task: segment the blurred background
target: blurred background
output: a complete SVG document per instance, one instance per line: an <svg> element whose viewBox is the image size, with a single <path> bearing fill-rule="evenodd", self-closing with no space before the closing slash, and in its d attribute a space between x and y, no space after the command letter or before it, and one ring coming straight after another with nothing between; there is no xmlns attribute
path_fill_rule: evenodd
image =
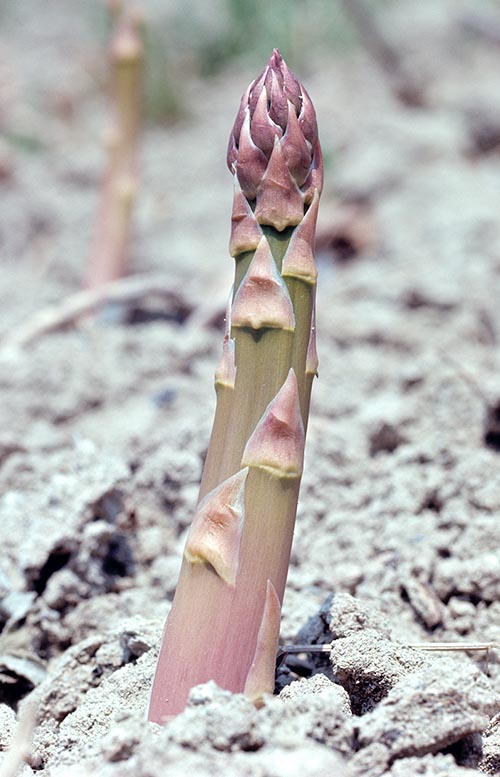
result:
<svg viewBox="0 0 500 777"><path fill-rule="evenodd" d="M447 126L456 126L462 153L494 153L498 145L497 72L500 55L500 10L497 1L438 0L415 4L406 0L298 0L283 1L215 0L211 3L146 0L138 9L144 20L145 71L141 109L144 127L139 176L142 182L134 216L134 269L146 271L161 264L175 241L175 255L188 263L207 249L223 255L231 190L223 164L227 136L244 87L263 67L273 47L277 47L308 88L317 104L326 160L326 198L364 201L375 169L385 166L389 179L395 175L411 131L435 136L435 147L447 146ZM102 141L111 113L109 47L113 32L113 0L48 0L43 6L24 0L3 0L0 6L0 170L3 202L0 229L2 255L13 281L23 258L43 276L49 264L54 284L64 280L76 284L84 275L106 159ZM337 247L348 253L341 234ZM52 293L37 289L42 298Z"/></svg>
<svg viewBox="0 0 500 777"><path fill-rule="evenodd" d="M422 157L436 155L449 146L447 135L453 125L461 156L488 154L488 163L495 164L500 132L497 73L500 56L500 9L497 0L436 0L416 4L405 0L254 0L215 0L211 3L146 0L137 8L143 19L145 69L140 106L143 128L140 140L139 187L133 221L131 263L136 272L197 262L206 251L224 256L231 188L224 167L225 144L244 87L263 67L273 47L277 47L310 91L317 106L326 162L326 186L321 243L340 260L357 248L345 234L337 235L338 221L344 222L350 214L328 207L328 199L363 206L373 204L372 185L387 186L401 168L413 132ZM40 302L82 281L91 248L101 182L106 170L106 152L102 140L113 110L112 81L109 52L118 2L102 0L48 0L42 7L25 0L3 0L0 6L0 170L2 193L0 248L15 287L26 266L37 271L40 282L48 273L53 287L22 290L25 300L34 294ZM358 239L363 245L374 236L374 223L357 207L362 228ZM2 308L12 324L17 318L10 305L20 303L9 294ZM210 268L205 260L199 272Z"/></svg>

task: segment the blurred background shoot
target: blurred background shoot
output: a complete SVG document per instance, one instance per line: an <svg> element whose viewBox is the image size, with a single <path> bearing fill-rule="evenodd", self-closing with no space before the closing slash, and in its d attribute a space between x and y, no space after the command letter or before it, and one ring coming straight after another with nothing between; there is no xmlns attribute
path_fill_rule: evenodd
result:
<svg viewBox="0 0 500 777"><path fill-rule="evenodd" d="M215 0L207 4L196 0L171 0L167 2L151 1L141 5L146 21L145 39L147 68L145 85L146 113L148 120L163 122L175 121L190 112L186 91L186 80L212 78L228 67L260 70L274 47L279 49L291 67L305 74L317 63L321 56L336 50L341 53L353 46L356 39L356 33L344 7L343 0L277 0L270 2L263 0ZM88 22L102 41L109 35L110 18L109 5L93 0L85 6Z"/></svg>

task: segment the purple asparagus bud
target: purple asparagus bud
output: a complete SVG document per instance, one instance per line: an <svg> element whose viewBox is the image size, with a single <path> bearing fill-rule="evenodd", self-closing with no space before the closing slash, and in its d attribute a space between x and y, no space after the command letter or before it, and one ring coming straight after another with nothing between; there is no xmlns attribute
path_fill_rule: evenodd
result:
<svg viewBox="0 0 500 777"><path fill-rule="evenodd" d="M316 188L320 192L322 187L323 167L318 135L315 111L305 89L290 71L278 51L274 50L266 68L244 93L230 137L227 156L228 168L236 175L244 195L251 202L255 201L255 217L259 223L274 226L278 231L299 224Z"/></svg>

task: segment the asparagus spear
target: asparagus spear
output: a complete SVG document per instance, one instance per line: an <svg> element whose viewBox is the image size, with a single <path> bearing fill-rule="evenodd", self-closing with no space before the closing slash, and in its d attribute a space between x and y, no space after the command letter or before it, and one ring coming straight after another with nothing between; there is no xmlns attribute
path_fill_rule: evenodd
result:
<svg viewBox="0 0 500 777"><path fill-rule="evenodd" d="M201 483L199 501L187 539L178 587L166 625L151 696L149 719L160 723L184 708L190 687L210 679L235 692L244 692L257 703L264 693L273 691L281 606L288 568L301 474L311 387L317 368L314 314L316 275L313 247L323 169L315 113L308 95L275 49L264 72L245 90L230 138L227 161L235 182L230 251L235 260L235 282L227 312L222 354L215 376L217 409Z"/></svg>
<svg viewBox="0 0 500 777"><path fill-rule="evenodd" d="M86 287L93 289L127 274L132 211L138 183L137 159L139 138L141 130L142 88L144 61L144 46L141 33L142 19L138 12L117 7L114 14L116 18L116 29L110 47L110 58L113 80L114 125L108 131L106 140L108 163L102 186L94 243L89 261L85 283Z"/></svg>

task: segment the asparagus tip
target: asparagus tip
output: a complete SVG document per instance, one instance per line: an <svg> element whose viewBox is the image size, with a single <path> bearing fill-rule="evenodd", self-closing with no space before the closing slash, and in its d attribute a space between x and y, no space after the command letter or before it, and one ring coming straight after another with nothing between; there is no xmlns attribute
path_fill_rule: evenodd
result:
<svg viewBox="0 0 500 777"><path fill-rule="evenodd" d="M306 91L288 68L279 51L274 49L266 67L257 79L251 83L243 95L228 145L227 162L232 173L237 175L244 196L250 201L256 200L255 215L259 223L271 225L281 232L286 226L294 226L300 222L304 211L304 205L310 202L315 188L321 190L323 170L315 112L311 101Z"/></svg>

